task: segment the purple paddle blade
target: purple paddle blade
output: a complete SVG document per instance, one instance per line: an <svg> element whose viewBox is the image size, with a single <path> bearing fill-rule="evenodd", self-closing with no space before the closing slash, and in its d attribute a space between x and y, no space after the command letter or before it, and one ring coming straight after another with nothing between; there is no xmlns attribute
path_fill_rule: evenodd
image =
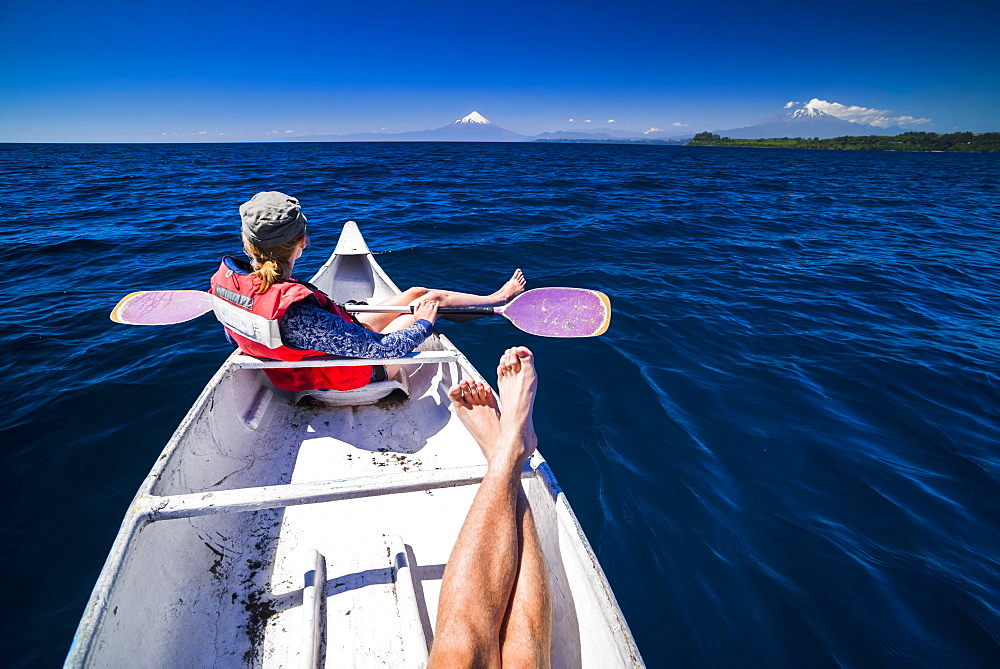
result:
<svg viewBox="0 0 1000 669"><path fill-rule="evenodd" d="M163 291L148 291L131 293L122 299L113 310L110 317L115 322L134 325L164 325L184 322L200 316L212 310L211 295L206 292L194 290L165 290Z"/></svg>
<svg viewBox="0 0 1000 669"><path fill-rule="evenodd" d="M610 301L606 295L598 291L576 288L553 287L533 289L520 295L505 306L496 308L496 312L501 314L523 331L540 336L569 338L598 336L607 330L611 316Z"/></svg>

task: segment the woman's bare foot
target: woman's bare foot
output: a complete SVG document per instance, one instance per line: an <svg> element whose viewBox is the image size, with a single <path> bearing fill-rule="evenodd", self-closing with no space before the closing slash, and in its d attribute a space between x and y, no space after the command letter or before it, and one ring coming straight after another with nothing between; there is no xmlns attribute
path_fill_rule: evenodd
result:
<svg viewBox="0 0 1000 669"><path fill-rule="evenodd" d="M500 303L506 303L525 290L526 280L520 268L517 268L510 279L498 290L491 296L502 302Z"/></svg>
<svg viewBox="0 0 1000 669"><path fill-rule="evenodd" d="M537 438L533 426L532 412L537 388L537 377L534 365L533 354L525 347L514 347L506 351L501 357L497 370L499 391L504 404L504 411L500 418L501 436L497 443L497 455L503 455L505 451L516 458L519 467L537 447Z"/></svg>
<svg viewBox="0 0 1000 669"><path fill-rule="evenodd" d="M492 389L486 384L479 381L463 380L449 389L448 396L456 414L477 442L489 461L500 434L500 413Z"/></svg>

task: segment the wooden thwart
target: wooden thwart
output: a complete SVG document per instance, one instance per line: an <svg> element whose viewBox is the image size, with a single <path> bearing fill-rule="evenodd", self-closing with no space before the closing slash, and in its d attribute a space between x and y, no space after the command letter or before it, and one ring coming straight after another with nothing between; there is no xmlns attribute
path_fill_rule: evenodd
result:
<svg viewBox="0 0 1000 669"><path fill-rule="evenodd" d="M476 466L350 478L321 482L267 486L165 496L142 496L136 500L150 522L226 513L242 512L402 493L478 484L486 474L487 466ZM522 471L522 478L534 477L536 471L527 464Z"/></svg>

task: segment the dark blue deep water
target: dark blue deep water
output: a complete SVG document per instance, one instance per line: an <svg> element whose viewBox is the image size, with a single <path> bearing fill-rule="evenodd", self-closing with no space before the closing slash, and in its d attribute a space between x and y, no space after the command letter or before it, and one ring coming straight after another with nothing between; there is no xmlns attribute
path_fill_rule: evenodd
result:
<svg viewBox="0 0 1000 669"><path fill-rule="evenodd" d="M536 420L542 448L596 549L647 663L655 667L1000 666L1000 299L1000 155L728 149L658 146L377 144L248 144L244 145L0 145L0 181L4 193L0 229L0 367L4 377L0 432L4 596L2 664L48 667L60 663L128 503L175 427L229 350L210 316L168 329L113 325L107 313L123 294L145 288L204 288L222 253L238 250L238 205L260 190L279 189L300 197L310 220L312 250L296 268L306 278L325 260L344 221L355 219L395 282L489 292L521 266L533 287L561 285L597 288L611 296L615 314L609 333L594 340L550 340L524 335L502 321L442 325L487 377L504 347L524 343L536 350L542 375Z"/></svg>

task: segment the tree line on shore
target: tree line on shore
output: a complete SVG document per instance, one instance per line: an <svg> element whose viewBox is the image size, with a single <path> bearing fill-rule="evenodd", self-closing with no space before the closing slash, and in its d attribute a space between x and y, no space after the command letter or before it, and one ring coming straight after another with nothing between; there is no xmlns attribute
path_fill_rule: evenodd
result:
<svg viewBox="0 0 1000 669"><path fill-rule="evenodd" d="M809 138L733 139L709 132L700 132L687 145L692 146L718 146L855 150L935 151L952 152L1000 152L1000 132L983 133L960 132L945 134L939 134L931 132L908 132L893 136L846 136L829 139Z"/></svg>

